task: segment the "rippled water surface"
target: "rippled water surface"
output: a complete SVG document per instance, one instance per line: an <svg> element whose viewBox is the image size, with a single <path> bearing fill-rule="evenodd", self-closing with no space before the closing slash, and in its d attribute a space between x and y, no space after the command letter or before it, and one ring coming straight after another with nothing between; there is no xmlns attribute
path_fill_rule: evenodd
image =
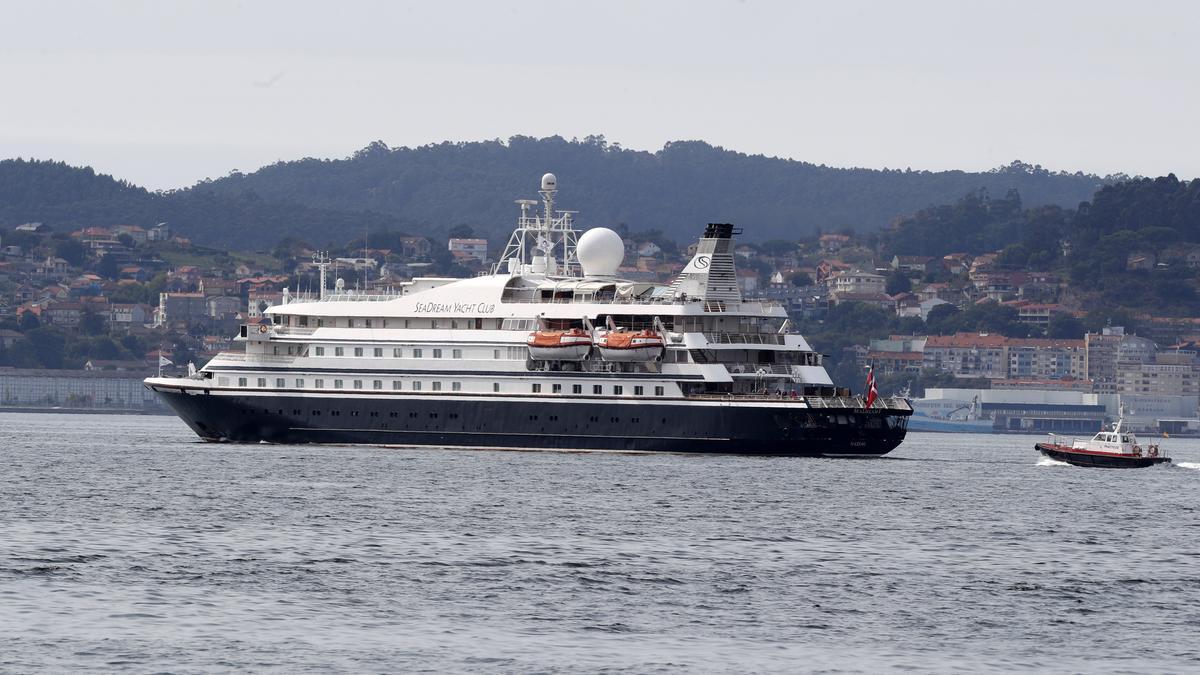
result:
<svg viewBox="0 0 1200 675"><path fill-rule="evenodd" d="M1128 472L1039 463L1033 437L915 434L887 459L845 460L205 444L170 417L2 414L0 429L0 670L231 671L629 671L1002 671L1175 672L1200 670L1200 440L1164 439L1177 465Z"/></svg>

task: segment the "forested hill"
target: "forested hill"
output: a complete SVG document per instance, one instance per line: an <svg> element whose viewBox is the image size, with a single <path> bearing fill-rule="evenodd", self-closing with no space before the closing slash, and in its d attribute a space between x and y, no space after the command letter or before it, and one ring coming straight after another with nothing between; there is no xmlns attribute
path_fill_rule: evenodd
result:
<svg viewBox="0 0 1200 675"><path fill-rule="evenodd" d="M1052 204L1074 207L1110 180L1091 175L1054 173L1018 162L986 173L831 168L798 161L747 155L693 141L673 142L656 152L626 150L597 136L578 141L514 137L506 141L452 143L393 149L376 142L344 160L305 159L271 165L249 174L238 173L181 190L154 193L95 172L48 161L0 160L0 227L34 220L61 227L170 222L174 231L205 245L265 249L289 234L318 245L358 238L365 229L401 231L441 237L454 225L466 224L499 243L510 231L516 214L513 199L535 196L541 174L551 170L559 176L561 208L581 211L581 226L625 224L636 230L658 229L679 242L693 241L706 222L730 221L743 226L749 240L791 239L820 230L829 231L849 227L863 233L881 228L902 215L979 190L998 196L1017 189L1026 205Z"/></svg>
<svg viewBox="0 0 1200 675"><path fill-rule="evenodd" d="M218 193L201 187L158 194L85 168L76 168L57 161L0 160L0 229L25 222L43 222L60 230L127 223L145 226L168 221L176 232L206 245L239 249L268 248L290 234L320 245L352 239L367 229L402 231L406 225L398 217L351 210L322 209L290 201L274 201L246 192L235 195Z"/></svg>
<svg viewBox="0 0 1200 675"><path fill-rule="evenodd" d="M540 176L549 170L559 177L561 208L580 210L583 226L628 224L633 230L660 229L680 241L692 240L707 222L726 221L742 225L749 240L792 239L819 229L829 231L849 226L861 232L882 228L895 218L933 204L943 204L979 188L1001 196L1015 187L1027 205L1056 204L1074 208L1108 181L1093 175L1052 173L1020 162L986 173L831 168L798 161L743 154L695 141L672 142L657 152L626 150L597 136L574 142L555 137L540 139L519 136L503 141L438 144L414 148L389 148L378 141L344 160L305 159L271 165L249 174L234 174L196 187L228 195L251 192L265 199L290 201L334 210L367 209L431 227L468 224L494 238L506 235L515 216L514 198L535 197Z"/></svg>

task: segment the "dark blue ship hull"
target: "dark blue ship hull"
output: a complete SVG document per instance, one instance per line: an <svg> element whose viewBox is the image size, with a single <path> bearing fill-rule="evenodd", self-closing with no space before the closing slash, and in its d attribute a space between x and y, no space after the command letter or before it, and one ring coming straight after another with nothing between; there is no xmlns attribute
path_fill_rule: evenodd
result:
<svg viewBox="0 0 1200 675"><path fill-rule="evenodd" d="M904 440L909 409L803 409L783 402L765 401L758 405L700 405L686 401L637 404L611 402L600 398L571 400L445 395L436 396L362 395L353 397L303 396L282 392L251 395L149 384L201 438L214 441L297 443L366 444L530 449L655 451L803 456L878 456L890 452Z"/></svg>

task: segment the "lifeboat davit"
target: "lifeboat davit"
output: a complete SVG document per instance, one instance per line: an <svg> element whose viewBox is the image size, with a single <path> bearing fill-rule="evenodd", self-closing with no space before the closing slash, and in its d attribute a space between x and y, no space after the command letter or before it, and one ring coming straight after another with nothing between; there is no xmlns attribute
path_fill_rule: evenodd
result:
<svg viewBox="0 0 1200 675"><path fill-rule="evenodd" d="M652 330L634 331L610 330L599 337L596 343L602 358L607 361L622 362L636 362L655 361L661 359L665 346L665 341L660 334Z"/></svg>
<svg viewBox="0 0 1200 675"><path fill-rule="evenodd" d="M586 359L592 347L592 338L588 332L578 328L564 330L539 330L531 333L527 339L527 345L532 359L545 361L580 361Z"/></svg>

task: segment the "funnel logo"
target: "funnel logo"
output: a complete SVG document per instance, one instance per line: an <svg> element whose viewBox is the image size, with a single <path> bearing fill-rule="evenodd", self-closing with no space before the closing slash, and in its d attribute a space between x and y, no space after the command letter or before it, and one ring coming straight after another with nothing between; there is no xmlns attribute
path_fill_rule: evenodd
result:
<svg viewBox="0 0 1200 675"><path fill-rule="evenodd" d="M683 273L701 273L706 272L710 265L711 260L711 256L707 254L701 254L694 257L683 270Z"/></svg>

